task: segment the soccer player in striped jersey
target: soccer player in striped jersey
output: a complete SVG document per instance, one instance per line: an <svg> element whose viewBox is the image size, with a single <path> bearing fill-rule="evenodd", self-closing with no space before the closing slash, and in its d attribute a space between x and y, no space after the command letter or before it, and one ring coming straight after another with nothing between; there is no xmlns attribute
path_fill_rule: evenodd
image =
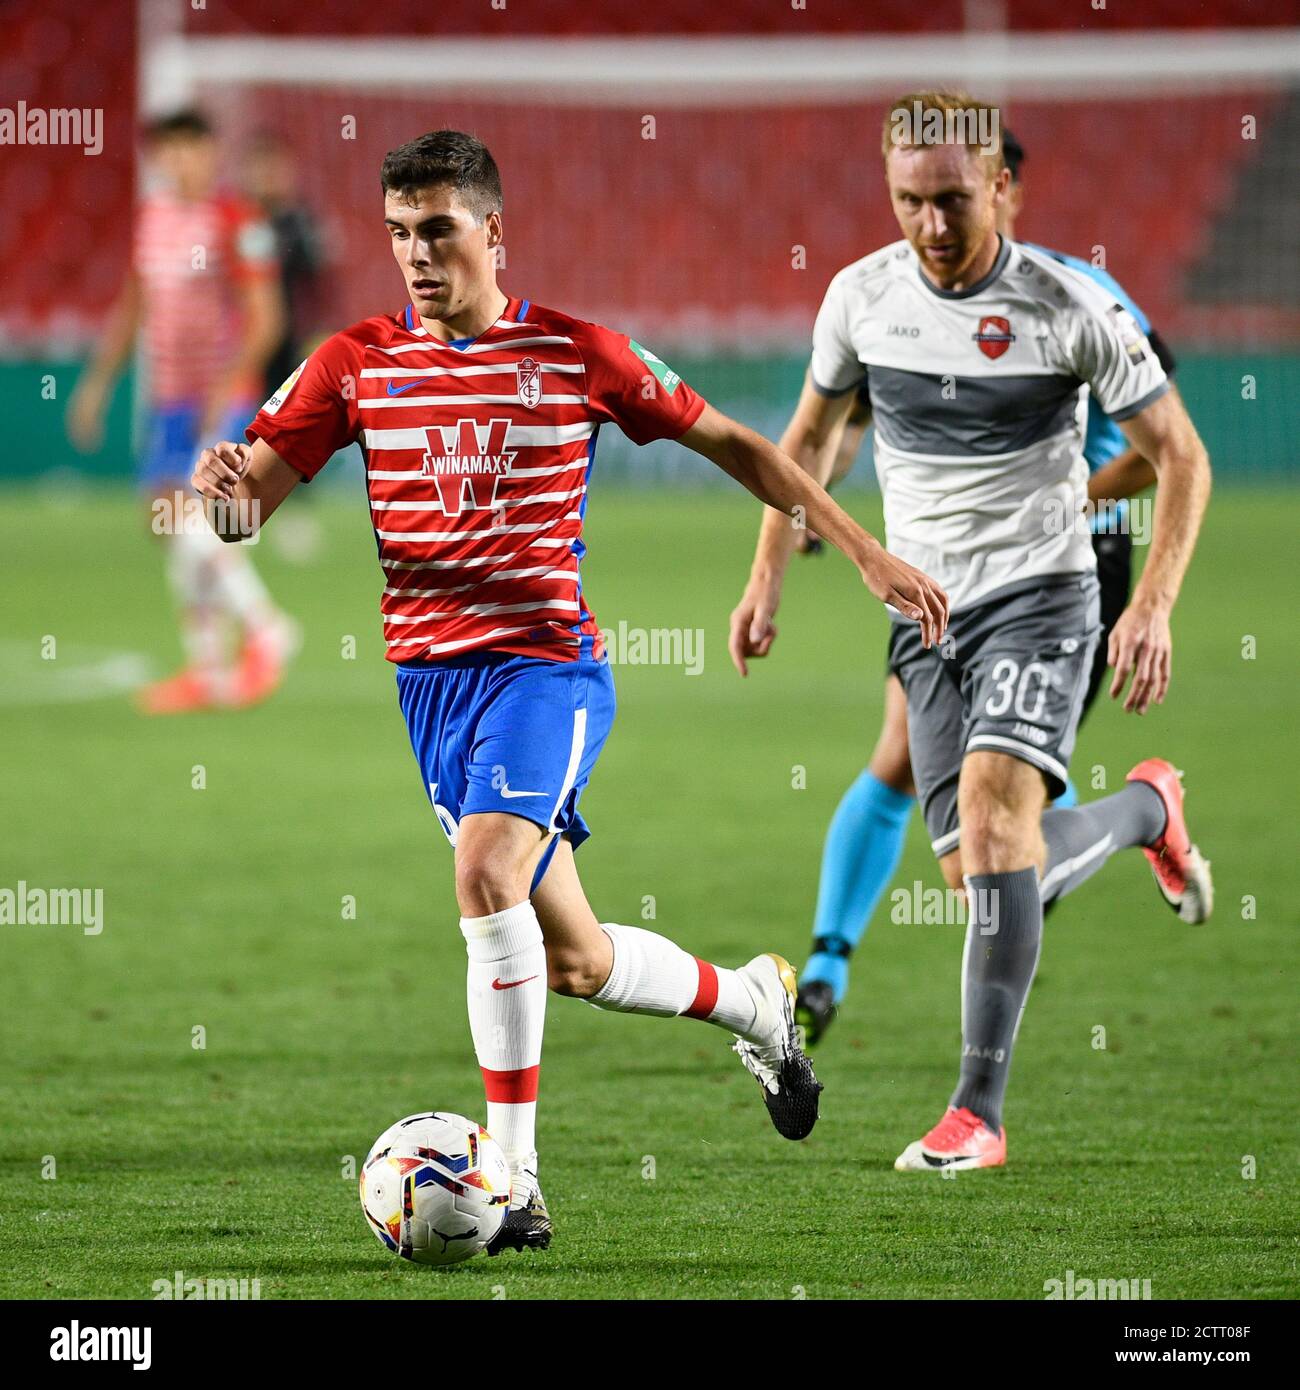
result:
<svg viewBox="0 0 1300 1390"><path fill-rule="evenodd" d="M795 1015L811 1047L822 1039L848 990L850 961L899 862L916 798L907 735L906 703L898 676L887 676L883 724L868 765L845 792L831 820L823 850L811 954L801 973ZM1089 397L1083 453L1089 469L1089 500L1095 510L1091 526L1100 592L1101 633L1083 702L1080 723L1094 703L1106 670L1109 636L1128 601L1131 587L1132 537L1127 521L1126 500L1155 482L1154 470L1126 440L1119 426ZM1139 308L1110 274L1086 261L1041 247L1034 248L1099 282L1134 318L1169 377L1175 366L1173 355ZM848 414L826 484L831 489L852 467L872 418L869 391L863 387ZM1014 240L1016 220L1024 205L1023 147L1009 129L1003 129L1003 159L1010 176L1007 199L998 216L998 232ZM1072 784L1054 805L1067 808L1078 800ZM815 554L806 532L797 541L798 548Z"/></svg>
<svg viewBox="0 0 1300 1390"><path fill-rule="evenodd" d="M919 624L926 649L942 637L947 600L923 573L887 554L798 467L760 436L714 411L655 354L626 336L500 290L494 257L502 239L502 196L498 169L482 142L460 132L438 130L389 153L381 172L387 230L409 297L399 313L369 318L328 339L255 416L244 443L223 443L202 454L192 481L209 500L258 502L263 521L345 443L360 442L380 565L385 643L424 787L454 853L460 925L468 949L468 1016L487 1095L488 1126L513 1165L512 1206L489 1251L548 1246L553 1228L538 1185L535 1116L547 987L607 1010L706 1020L728 1031L782 1136L802 1139L816 1122L820 1087L800 1047L793 1021L794 973L779 955L761 955L735 970L714 966L643 927L598 922L578 881L573 852L590 834L578 802L610 730L615 700L608 659L580 574L587 489L599 427L614 424L639 443L670 437L701 453L773 507L787 513L802 506L814 526L851 559L871 592Z"/></svg>
<svg viewBox="0 0 1300 1390"><path fill-rule="evenodd" d="M888 111L881 140L887 187L903 238L847 266L833 278L816 321L809 376L782 446L816 477L864 383L876 425L875 454L891 547L942 579L953 607L949 635L941 647L924 651L895 623L888 654L906 698L910 761L931 842L945 879L968 903L958 1082L938 1123L896 1158L900 1171L996 1167L1007 1160L1003 1106L1018 1026L1037 964L1045 906L1074 890L1121 848L1142 848L1161 894L1188 923L1204 921L1213 907L1209 865L1189 837L1179 773L1165 759L1148 758L1130 770L1123 789L1085 806L1044 807L1062 794L1101 627L1097 563L1085 521L1088 469L1082 452L1088 391L1158 475L1153 532L1144 573L1110 634L1111 693L1138 715L1164 699L1170 681L1171 617L1210 492L1206 452L1144 333L1128 311L1092 278L998 232L997 215L1010 190L997 109L961 94L929 92L902 97ZM785 519L766 513L748 584L731 620L731 651L738 670L769 651L793 534Z"/></svg>
<svg viewBox="0 0 1300 1390"><path fill-rule="evenodd" d="M152 176L157 184L137 212L130 268L99 347L71 402L68 425L73 443L87 452L98 447L113 386L139 335L142 341L148 438L139 476L152 502L153 529L168 539L167 572L179 613L186 664L177 674L140 690L137 701L144 713L165 714L256 704L276 689L297 636L295 626L273 603L247 554L228 550L184 506L191 469L201 447L246 420L261 391L262 373L279 340L283 316L272 232L250 204L218 187L216 139L204 114L186 109L158 119L146 131ZM238 643L233 659L228 645L232 631Z"/></svg>

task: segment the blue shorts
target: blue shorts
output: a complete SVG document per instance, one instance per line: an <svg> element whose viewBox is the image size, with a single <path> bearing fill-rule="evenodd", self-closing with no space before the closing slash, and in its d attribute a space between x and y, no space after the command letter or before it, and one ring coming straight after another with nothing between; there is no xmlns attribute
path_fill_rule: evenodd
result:
<svg viewBox="0 0 1300 1390"><path fill-rule="evenodd" d="M534 890L541 881L561 833L577 848L591 833L578 810L579 799L612 726L616 701L608 659L591 657L591 638L584 638L580 659L569 663L494 652L479 652L432 663L398 665L398 696L426 791L450 844L455 847L459 823L466 815L489 812L514 814L533 822L552 835L533 879Z"/></svg>
<svg viewBox="0 0 1300 1390"><path fill-rule="evenodd" d="M160 403L151 408L148 422L146 443L138 469L139 482L147 486L176 482L187 486L201 449L217 441L199 439L204 407L200 403L186 401ZM256 413L256 406L249 402L240 402L231 409L217 437L242 442L245 427Z"/></svg>

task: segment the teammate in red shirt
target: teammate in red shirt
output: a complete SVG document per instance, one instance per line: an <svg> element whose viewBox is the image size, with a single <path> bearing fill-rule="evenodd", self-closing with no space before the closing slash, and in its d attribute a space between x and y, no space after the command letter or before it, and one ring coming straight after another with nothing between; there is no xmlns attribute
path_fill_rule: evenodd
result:
<svg viewBox="0 0 1300 1390"><path fill-rule="evenodd" d="M184 110L158 120L147 131L153 188L136 214L131 266L94 359L79 383L69 412L69 433L79 448L95 449L102 438L104 414L118 374L139 336L147 407L147 442L139 473L152 501L153 530L170 541L168 570L179 608L187 663L181 672L140 692L140 705L148 713L175 713L221 705L247 705L266 697L278 684L294 629L270 600L246 554L222 548L187 503L186 483L201 445L228 432L233 420L242 426L260 392L263 366L276 346L283 316L272 233L252 205L218 188L216 139L204 115ZM227 625L239 636L238 660L232 666L227 651Z"/></svg>
<svg viewBox="0 0 1300 1390"><path fill-rule="evenodd" d="M659 358L623 335L506 294L496 284L495 249L502 241L502 197L497 167L481 142L460 132L438 130L389 153L382 168L386 225L410 300L399 313L365 320L328 340L257 414L243 443L223 443L202 453L192 482L213 503L257 502L262 521L345 442L360 442L384 584L381 603L387 648L423 782L455 855L456 890L467 948L469 1021L487 1092L488 1128L506 1150L513 1172L511 1210L488 1252L548 1246L552 1227L538 1184L534 1113L547 987L609 1010L704 1019L737 1035L736 1051L757 1080L777 1130L802 1139L816 1123L819 1087L793 1028L793 971L778 955L761 955L736 971L717 967L644 929L597 921L577 876L573 851L590 834L577 803L610 728L614 709L613 680L579 576L586 488L599 426L614 423L638 443L673 437L708 458L771 506L800 516L853 560L871 592L921 624L926 644L939 641L947 619L947 598L925 575L887 554L796 465L766 440L711 408ZM241 538L213 511L226 539Z"/></svg>

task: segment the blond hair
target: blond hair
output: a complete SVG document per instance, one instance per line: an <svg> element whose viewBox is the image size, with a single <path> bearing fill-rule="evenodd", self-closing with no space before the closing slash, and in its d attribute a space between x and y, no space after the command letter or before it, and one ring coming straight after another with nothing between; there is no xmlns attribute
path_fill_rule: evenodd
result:
<svg viewBox="0 0 1300 1390"><path fill-rule="evenodd" d="M886 160L893 149L940 144L963 144L986 160L990 176L995 176L1003 166L1001 113L998 106L976 100L964 92L925 91L906 94L891 102L882 124L882 154Z"/></svg>

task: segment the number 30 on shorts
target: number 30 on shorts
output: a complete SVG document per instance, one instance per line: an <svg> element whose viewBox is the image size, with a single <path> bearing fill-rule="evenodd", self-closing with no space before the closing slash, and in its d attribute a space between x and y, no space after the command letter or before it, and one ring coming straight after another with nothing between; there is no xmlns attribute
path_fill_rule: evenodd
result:
<svg viewBox="0 0 1300 1390"><path fill-rule="evenodd" d="M1043 714L1048 688L1052 682L1051 672L1042 662L1031 661L1022 668L1011 658L1001 658L992 667L990 678L996 688L985 703L985 714L993 718L1005 715L1014 703L1014 712L1019 719L1032 723L1038 721Z"/></svg>

